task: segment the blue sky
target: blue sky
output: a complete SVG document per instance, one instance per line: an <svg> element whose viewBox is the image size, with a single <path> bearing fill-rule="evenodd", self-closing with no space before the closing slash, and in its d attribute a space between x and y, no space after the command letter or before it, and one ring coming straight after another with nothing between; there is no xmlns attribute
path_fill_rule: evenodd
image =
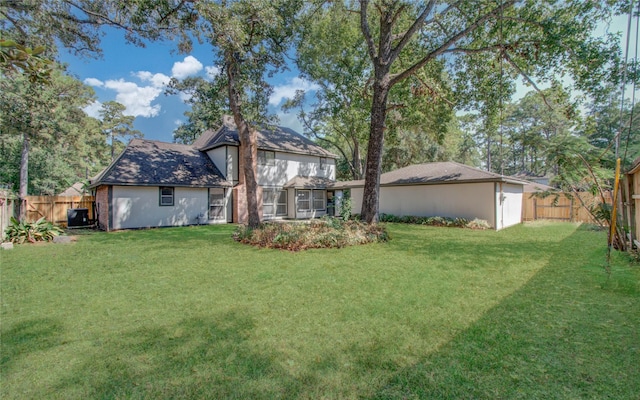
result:
<svg viewBox="0 0 640 400"><path fill-rule="evenodd" d="M220 72L213 61L213 53L210 45L195 43L191 54L177 54L175 42L150 42L143 48L132 45L125 42L122 32L115 30L107 30L102 42L103 55L101 59L89 59L76 57L67 53L61 54L61 60L68 64L68 71L95 90L98 101L85 110L91 115L96 116L102 102L114 100L126 105L126 114L135 116L135 128L141 131L145 138L169 142L173 140L172 132L180 124L186 122L186 118L183 114L188 108L179 95L167 96L163 92L170 77L183 78L189 76L206 76ZM302 128L294 113L284 114L280 107L286 98L293 96L297 90L304 90L311 94L317 87L299 78L297 69L293 65L290 70L278 75L270 80L274 87L274 92L270 102L271 111L279 116L280 124L301 132ZM614 19L609 26L602 25L596 34L607 32L625 32L622 36L623 51L626 36L627 16L621 16ZM515 100L532 89L519 82ZM634 50L637 45L632 41L630 48L630 57L634 57Z"/></svg>
<svg viewBox="0 0 640 400"><path fill-rule="evenodd" d="M168 42L153 42L142 48L126 43L121 32L108 30L102 41L103 57L99 59L79 58L67 53L61 54L61 60L68 65L68 72L94 89L98 101L85 109L88 114L97 117L101 103L112 100L118 101L126 106L125 114L135 116L134 127L143 133L145 138L169 142L173 140L172 132L180 124L187 121L183 113L189 108L179 95L168 96L163 93L171 77L182 78L190 76L210 77L220 72L213 60L213 53L210 46L206 44L200 45L196 43L191 54L177 54L175 44ZM271 111L279 116L281 125L302 131L299 121L294 113L285 114L280 109L283 102L294 95L297 90L313 91L316 87L298 76L298 71L294 69L275 76L271 81L274 86L274 92L270 100Z"/></svg>

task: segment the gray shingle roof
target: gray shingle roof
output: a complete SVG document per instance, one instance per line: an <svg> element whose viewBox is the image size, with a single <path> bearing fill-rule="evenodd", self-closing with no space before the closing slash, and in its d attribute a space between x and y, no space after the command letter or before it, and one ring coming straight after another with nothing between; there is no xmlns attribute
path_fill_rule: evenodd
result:
<svg viewBox="0 0 640 400"><path fill-rule="evenodd" d="M336 155L321 147L309 139L286 127L269 127L258 130L257 140L259 149L311 155L333 158L337 158ZM238 133L235 126L223 125L218 131L210 130L205 131L192 145L199 150L205 151L219 146L228 145L238 146L240 144Z"/></svg>
<svg viewBox="0 0 640 400"><path fill-rule="evenodd" d="M121 154L96 179L91 182L92 187L102 184L160 186L217 187L230 185L206 154L197 150L192 146L139 139L133 139Z"/></svg>
<svg viewBox="0 0 640 400"><path fill-rule="evenodd" d="M478 182L506 182L518 184L524 184L522 181L458 163L454 162L433 162L435 163L416 164L380 175L380 186L391 186L425 184L461 183ZM338 182L335 183L334 187L359 187L364 186L364 180L356 180L358 181Z"/></svg>
<svg viewBox="0 0 640 400"><path fill-rule="evenodd" d="M320 177L316 177L302 176L298 175L288 181L283 187L286 188L311 189L324 189L331 186L335 182L328 178Z"/></svg>

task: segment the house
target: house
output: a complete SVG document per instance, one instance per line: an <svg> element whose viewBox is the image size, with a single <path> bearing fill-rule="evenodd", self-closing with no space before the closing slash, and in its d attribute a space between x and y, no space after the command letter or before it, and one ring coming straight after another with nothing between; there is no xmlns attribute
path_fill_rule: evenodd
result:
<svg viewBox="0 0 640 400"><path fill-rule="evenodd" d="M85 188L85 184L82 182L76 182L71 186L69 187L59 194L57 195L60 196L70 197L73 196L82 196L87 195L88 191Z"/></svg>
<svg viewBox="0 0 640 400"><path fill-rule="evenodd" d="M640 157L635 159L627 174L627 179L626 181L628 185L627 189L630 195L629 207L628 211L630 215L630 222L631 234L634 240L634 245L639 248L640 248L640 191Z"/></svg>
<svg viewBox="0 0 640 400"><path fill-rule="evenodd" d="M434 216L471 219L479 218L485 220L496 230L521 223L521 214L524 182L517 179L503 176L454 162L437 162L410 166L380 175L379 212L398 216ZM360 214L364 188L364 180L340 182L335 183L335 189L350 189L352 204L352 213Z"/></svg>
<svg viewBox="0 0 640 400"><path fill-rule="evenodd" d="M225 117L219 130L207 130L191 145L187 145L140 139L133 139L121 154L90 183L96 198L97 217L100 228L107 230L234 222L243 223L247 221L245 187L242 174L241 146L236 128L231 118ZM320 217L328 213L333 213L332 202L334 191L329 187L335 179L335 162L336 156L288 128L275 127L260 129L257 136L257 173L259 212L262 220L279 219L302 219Z"/></svg>

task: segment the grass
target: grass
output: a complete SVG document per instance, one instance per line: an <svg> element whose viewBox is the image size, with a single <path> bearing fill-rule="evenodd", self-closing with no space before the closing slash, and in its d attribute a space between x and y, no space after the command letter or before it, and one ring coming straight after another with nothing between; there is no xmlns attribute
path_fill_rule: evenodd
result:
<svg viewBox="0 0 640 400"><path fill-rule="evenodd" d="M604 274L605 234L569 224L530 224L495 232L389 224L391 242L295 253L251 247L232 241L233 226L195 227L81 235L75 244L24 245L0 253L1 322L0 397L4 399L25 398L286 398L567 398L638 398L640 385L640 268L630 266L622 256L615 256L611 278Z"/></svg>

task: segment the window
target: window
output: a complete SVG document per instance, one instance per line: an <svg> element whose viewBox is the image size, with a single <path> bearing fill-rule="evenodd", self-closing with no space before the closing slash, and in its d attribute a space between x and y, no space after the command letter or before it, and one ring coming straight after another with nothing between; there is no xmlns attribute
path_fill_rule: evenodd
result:
<svg viewBox="0 0 640 400"><path fill-rule="evenodd" d="M160 206L173 206L174 204L174 188L172 187L160 187L159 191L160 193Z"/></svg>
<svg viewBox="0 0 640 400"><path fill-rule="evenodd" d="M275 192L271 189L263 189L263 200L262 204L263 210L263 217L273 216L275 211Z"/></svg>
<svg viewBox="0 0 640 400"><path fill-rule="evenodd" d="M326 169L326 165L327 159L324 157L320 157L319 167L321 171Z"/></svg>
<svg viewBox="0 0 640 400"><path fill-rule="evenodd" d="M276 215L281 216L286 216L287 214L287 192L286 190L282 190L278 192L278 195L276 205Z"/></svg>
<svg viewBox="0 0 640 400"><path fill-rule="evenodd" d="M258 160L258 165L273 166L275 165L275 152L271 151L258 150L257 154Z"/></svg>
<svg viewBox="0 0 640 400"><path fill-rule="evenodd" d="M300 211L310 211L311 209L310 199L311 197L311 191L309 190L298 190L297 195L297 210Z"/></svg>
<svg viewBox="0 0 640 400"><path fill-rule="evenodd" d="M210 189L209 196L209 219L216 220L225 219L225 202L224 189Z"/></svg>
<svg viewBox="0 0 640 400"><path fill-rule="evenodd" d="M263 188L263 217L283 216L287 215L287 190L282 190L267 188Z"/></svg>
<svg viewBox="0 0 640 400"><path fill-rule="evenodd" d="M313 209L317 211L318 210L324 210L325 208L325 191L323 190L313 190Z"/></svg>

